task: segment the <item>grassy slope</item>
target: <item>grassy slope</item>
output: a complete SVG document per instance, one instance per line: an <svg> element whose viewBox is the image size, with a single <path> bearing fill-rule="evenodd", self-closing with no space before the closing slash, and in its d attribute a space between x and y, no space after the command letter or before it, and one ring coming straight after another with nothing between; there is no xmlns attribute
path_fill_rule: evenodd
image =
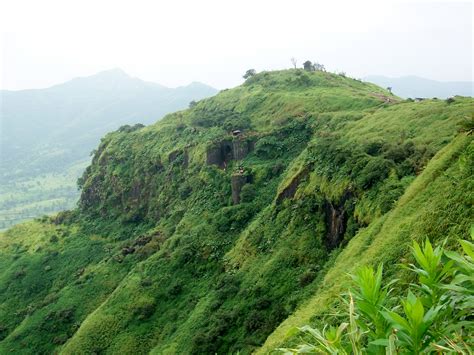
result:
<svg viewBox="0 0 474 355"><path fill-rule="evenodd" d="M329 321L323 317L342 305L337 295L347 290L350 284L348 274L354 272L358 266L384 263L386 275L399 277L401 283L409 283L405 275L394 275L394 265L412 262L406 259L413 240L421 241L428 237L433 241L440 242L447 239L452 247L456 247L455 241L459 238L469 239L469 227L474 217L472 209L473 195L468 191L473 191L472 168L474 161L474 146L471 138L460 136L435 156L426 169L410 186L392 211L373 222L369 227L362 230L352 239L336 260L333 267L329 270L314 295L271 334L257 353L267 353L294 340L294 327L306 324L320 324Z"/></svg>
<svg viewBox="0 0 474 355"><path fill-rule="evenodd" d="M327 73L307 73L291 70L260 74L241 86L200 102L194 109L174 113L155 125L137 131L112 133L104 138L91 166L84 177L81 210L63 215L54 222L35 222L16 227L0 235L1 247L0 290L0 352L47 353L58 351L65 353L222 353L241 350L243 354L257 349L280 323L320 288L326 274L338 271L331 268L346 242L362 227L369 225L357 236L373 231L400 208L386 214L435 153L456 136L456 124L472 111L472 100L459 98L451 106L442 101L386 105L379 96L388 94L378 87ZM226 139L231 128L243 128L257 141L255 150L241 162L230 162L225 171L205 164L205 151L213 142ZM328 204L337 205L348 190L351 196L344 206L349 217L347 229L340 247L330 251L326 246L328 227L324 214ZM236 167L242 163L254 178L247 191L251 198L233 207L230 198L230 178ZM294 197L281 200L277 197L293 181L296 174L306 169L309 173L301 180ZM187 149L189 164L183 166L183 155L171 161L168 154ZM469 216L464 215L466 208L452 214L461 221L459 231L463 230ZM134 245L135 252L127 255L123 249ZM420 183L418 178L407 193ZM438 231L433 230L433 238L439 238ZM393 256L403 249L393 248Z"/></svg>

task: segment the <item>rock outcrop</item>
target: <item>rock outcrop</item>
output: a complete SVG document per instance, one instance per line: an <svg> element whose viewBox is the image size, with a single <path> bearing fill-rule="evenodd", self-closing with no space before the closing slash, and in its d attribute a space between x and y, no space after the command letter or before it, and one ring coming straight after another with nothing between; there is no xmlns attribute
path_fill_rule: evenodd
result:
<svg viewBox="0 0 474 355"><path fill-rule="evenodd" d="M241 200L240 195L243 186L246 184L251 182L251 176L239 173L237 173L232 175L231 179L232 193L232 200L234 205L239 204Z"/></svg>
<svg viewBox="0 0 474 355"><path fill-rule="evenodd" d="M309 174L309 167L307 167L296 174L288 185L278 194L276 202L278 204L280 204L284 199L293 198L301 181L306 178Z"/></svg>
<svg viewBox="0 0 474 355"><path fill-rule="evenodd" d="M216 165L224 169L230 161L235 160L241 160L245 158L253 149L254 145L253 141L245 137L239 136L230 139L226 139L219 142L215 143L207 148L206 155L206 165Z"/></svg>

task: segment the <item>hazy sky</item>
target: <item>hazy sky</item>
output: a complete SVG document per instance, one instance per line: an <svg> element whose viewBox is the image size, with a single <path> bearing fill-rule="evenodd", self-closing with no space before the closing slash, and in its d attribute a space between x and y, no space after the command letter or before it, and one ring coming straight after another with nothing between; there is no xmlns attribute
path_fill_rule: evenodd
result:
<svg viewBox="0 0 474 355"><path fill-rule="evenodd" d="M290 57L298 58L300 64L307 59L323 62L329 70L342 70L355 78L375 73L390 76L417 75L438 80L472 80L472 25L473 9L472 2L384 1L356 1L312 0L308 1L208 0L191 1L169 0L165 1L51 0L0 0L1 58L1 87L8 89L40 88L115 67L120 67L131 75L173 87L196 81L207 83L220 89L240 84L242 74L250 67L258 71L290 67Z"/></svg>

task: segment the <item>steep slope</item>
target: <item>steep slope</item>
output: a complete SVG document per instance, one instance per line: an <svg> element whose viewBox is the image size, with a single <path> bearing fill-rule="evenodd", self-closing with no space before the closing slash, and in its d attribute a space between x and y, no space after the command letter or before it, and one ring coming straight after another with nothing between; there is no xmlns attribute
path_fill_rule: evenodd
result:
<svg viewBox="0 0 474 355"><path fill-rule="evenodd" d="M0 302L1 350L28 353L178 353L247 353L257 350L280 324L296 310L306 309L305 317L311 317L312 308L305 305L320 294L330 275L341 276L340 259L361 240L374 256L391 260L401 254L412 235L407 229L390 251L382 250L376 231L394 215L400 216L393 222L401 227L411 221L411 211L422 210L417 203L427 203L429 195L420 188L433 173L422 171L439 150L454 151L448 160L442 152L431 164L449 167L460 157L467 160L471 138L458 133L457 123L472 115L472 100L458 97L451 103L442 101L404 102L376 86L329 73L293 70L257 74L243 85L199 102L194 108L173 114L146 128L128 127L105 136L80 182L82 189L79 209L52 218L18 226L0 235ZM432 210L426 205L426 225L437 226L427 218L436 219L446 229L434 228L429 236L435 239L466 233L470 209L464 205L455 210ZM452 171L438 187L445 193L458 196L447 200L467 203L469 196L456 189L472 182L469 172ZM269 340L265 349L269 349L286 330L285 322ZM442 203L441 196L432 203ZM290 325L298 322L289 318Z"/></svg>
<svg viewBox="0 0 474 355"><path fill-rule="evenodd" d="M89 77L74 79L68 82L45 89L14 91L1 91L1 105L0 116L1 128L0 151L0 228L5 227L8 221L14 222L26 216L37 216L45 213L73 207L79 196L74 183L85 167L90 162L89 155L105 133L126 124L148 124L156 121L166 114L187 107L191 100L196 100L216 94L216 90L203 84L193 83L188 86L172 89L131 77L119 69L99 73Z"/></svg>
<svg viewBox="0 0 474 355"><path fill-rule="evenodd" d="M353 273L360 265L376 265L384 262L387 278L397 277L399 285L406 285L413 281L407 272L399 271L394 275L394 265L407 265L414 261L409 259L410 254L409 250L413 240L420 241L426 238L439 243L447 239L450 248L456 248L456 240L463 238L468 239L468 232L474 219L473 202L474 145L472 139L465 136L460 136L438 153L428 165L425 171L411 184L392 211L374 221L369 227L362 230L354 237L336 259L333 266L329 269L314 295L301 307L278 327L266 341L264 345L257 353L264 354L284 345L300 342L295 337L294 327L312 323L320 326L337 322L330 314L336 314L337 310L345 307L337 296L348 289L350 284L348 274Z"/></svg>

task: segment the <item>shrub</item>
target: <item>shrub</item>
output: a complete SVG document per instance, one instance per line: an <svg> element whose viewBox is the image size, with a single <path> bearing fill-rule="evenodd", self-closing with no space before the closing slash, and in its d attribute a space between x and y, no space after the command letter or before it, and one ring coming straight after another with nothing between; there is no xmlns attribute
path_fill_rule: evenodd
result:
<svg viewBox="0 0 474 355"><path fill-rule="evenodd" d="M391 167L390 162L382 158L378 157L372 159L368 161L367 165L358 173L356 178L359 186L360 186L364 189L367 189L374 185L379 181L385 179L388 175Z"/></svg>
<svg viewBox="0 0 474 355"><path fill-rule="evenodd" d="M278 137L272 136L268 136L259 139L255 145L255 154L260 157L264 159L274 158L280 155L283 148L281 141L276 138Z"/></svg>
<svg viewBox="0 0 474 355"><path fill-rule="evenodd" d="M184 184L178 188L178 192L181 199L184 200L191 195L192 191L192 187L190 185Z"/></svg>
<svg viewBox="0 0 474 355"><path fill-rule="evenodd" d="M243 203L252 202L254 199L257 193L257 191L254 185L250 184L245 184L242 188L240 194L241 202Z"/></svg>
<svg viewBox="0 0 474 355"><path fill-rule="evenodd" d="M168 290L168 295L172 296L176 296L180 294L182 291L183 290L183 286L180 280L177 280L172 284Z"/></svg>
<svg viewBox="0 0 474 355"><path fill-rule="evenodd" d="M155 313L156 305L154 301L150 300L144 300L140 302L139 302L134 311L135 315L136 315L138 320L144 320L148 319Z"/></svg>
<svg viewBox="0 0 474 355"><path fill-rule="evenodd" d="M308 285L315 279L316 275L316 273L310 270L306 271L299 277L299 285L302 287L304 287Z"/></svg>

